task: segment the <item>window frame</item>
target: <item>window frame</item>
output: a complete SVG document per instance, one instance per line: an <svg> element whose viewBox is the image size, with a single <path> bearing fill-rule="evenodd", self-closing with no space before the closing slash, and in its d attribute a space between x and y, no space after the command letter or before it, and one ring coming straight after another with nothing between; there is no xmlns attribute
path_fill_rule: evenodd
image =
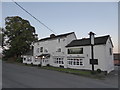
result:
<svg viewBox="0 0 120 90"><path fill-rule="evenodd" d="M109 55L112 55L112 48L109 48Z"/></svg>
<svg viewBox="0 0 120 90"><path fill-rule="evenodd" d="M67 54L83 54L83 48L68 48L67 50ZM76 49L80 49L80 51L75 52L74 50Z"/></svg>
<svg viewBox="0 0 120 90"><path fill-rule="evenodd" d="M43 50L43 47L40 47L40 51L42 54Z"/></svg>
<svg viewBox="0 0 120 90"><path fill-rule="evenodd" d="M64 64L63 57L58 57L54 58L54 63L59 64Z"/></svg>
<svg viewBox="0 0 120 90"><path fill-rule="evenodd" d="M83 66L83 59L79 58L68 58L67 60L67 64L71 66Z"/></svg>

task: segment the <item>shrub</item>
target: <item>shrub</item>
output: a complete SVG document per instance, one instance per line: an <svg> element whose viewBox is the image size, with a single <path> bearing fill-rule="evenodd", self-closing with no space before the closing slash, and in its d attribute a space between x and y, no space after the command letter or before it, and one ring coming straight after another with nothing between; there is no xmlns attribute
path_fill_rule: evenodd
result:
<svg viewBox="0 0 120 90"><path fill-rule="evenodd" d="M50 65L51 64L47 64L48 68Z"/></svg>
<svg viewBox="0 0 120 90"><path fill-rule="evenodd" d="M104 75L107 75L108 74L107 71L104 71Z"/></svg>
<svg viewBox="0 0 120 90"><path fill-rule="evenodd" d="M37 65L40 67L41 67L41 64Z"/></svg>
<svg viewBox="0 0 120 90"><path fill-rule="evenodd" d="M65 67L61 65L59 67L63 68Z"/></svg>
<svg viewBox="0 0 120 90"><path fill-rule="evenodd" d="M97 69L97 72L100 73L102 72L101 69Z"/></svg>
<svg viewBox="0 0 120 90"><path fill-rule="evenodd" d="M35 64L31 63L32 66L35 66L33 65Z"/></svg>
<svg viewBox="0 0 120 90"><path fill-rule="evenodd" d="M18 62L22 63L22 59L23 58L19 57L15 60Z"/></svg>
<svg viewBox="0 0 120 90"><path fill-rule="evenodd" d="M91 71L91 74L96 74L96 72L95 71Z"/></svg>

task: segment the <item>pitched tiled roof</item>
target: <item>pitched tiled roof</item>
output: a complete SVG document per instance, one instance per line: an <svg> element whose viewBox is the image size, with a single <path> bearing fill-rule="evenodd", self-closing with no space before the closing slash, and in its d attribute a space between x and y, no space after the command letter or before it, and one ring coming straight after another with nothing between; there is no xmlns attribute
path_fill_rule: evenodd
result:
<svg viewBox="0 0 120 90"><path fill-rule="evenodd" d="M40 39L39 41L49 40L52 39L62 37L69 35L74 33L75 32L72 32L64 34L56 35L53 37L49 37Z"/></svg>
<svg viewBox="0 0 120 90"><path fill-rule="evenodd" d="M85 46L90 45L90 38L84 38L86 39L82 39L74 40L65 47L70 47L81 46ZM95 45L106 44L107 39L111 36L107 35L106 36L98 37L95 38Z"/></svg>

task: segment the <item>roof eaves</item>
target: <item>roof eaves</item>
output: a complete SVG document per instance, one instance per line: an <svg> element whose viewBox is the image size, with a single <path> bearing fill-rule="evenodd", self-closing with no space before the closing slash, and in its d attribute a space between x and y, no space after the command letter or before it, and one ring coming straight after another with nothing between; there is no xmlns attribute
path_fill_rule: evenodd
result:
<svg viewBox="0 0 120 90"><path fill-rule="evenodd" d="M71 32L69 33L57 35L55 37L51 38L52 37L43 38L37 41L40 42L38 41L43 41L51 39L55 39L59 37L64 37L68 35L73 34L75 32Z"/></svg>

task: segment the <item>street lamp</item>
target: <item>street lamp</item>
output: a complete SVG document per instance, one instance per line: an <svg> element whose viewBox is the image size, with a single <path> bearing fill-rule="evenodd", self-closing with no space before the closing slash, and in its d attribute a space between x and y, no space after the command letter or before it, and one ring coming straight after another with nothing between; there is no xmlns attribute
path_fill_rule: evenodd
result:
<svg viewBox="0 0 120 90"><path fill-rule="evenodd" d="M35 55L35 59L38 59L37 55L36 57Z"/></svg>
<svg viewBox="0 0 120 90"><path fill-rule="evenodd" d="M44 57L46 56L42 56L42 59L46 58Z"/></svg>

